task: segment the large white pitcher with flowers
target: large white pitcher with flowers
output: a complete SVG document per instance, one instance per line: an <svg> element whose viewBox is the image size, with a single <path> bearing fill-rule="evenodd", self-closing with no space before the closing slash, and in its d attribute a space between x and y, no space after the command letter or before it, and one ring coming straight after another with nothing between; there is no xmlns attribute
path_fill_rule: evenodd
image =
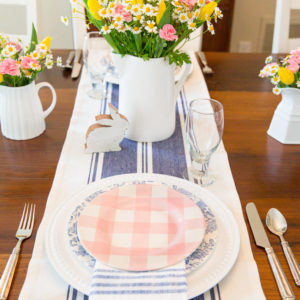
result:
<svg viewBox="0 0 300 300"><path fill-rule="evenodd" d="M129 124L129 128L127 132L127 137L133 140L143 142L151 142L160 141L166 139L172 135L175 129L175 112L176 100L179 92L190 71L191 64L184 64L182 72L178 81L176 83L174 78L175 64L170 65L167 59L161 58L156 58L145 61L141 58L129 55L122 56L114 53L112 56L120 77L119 98L119 112L127 117Z"/></svg>

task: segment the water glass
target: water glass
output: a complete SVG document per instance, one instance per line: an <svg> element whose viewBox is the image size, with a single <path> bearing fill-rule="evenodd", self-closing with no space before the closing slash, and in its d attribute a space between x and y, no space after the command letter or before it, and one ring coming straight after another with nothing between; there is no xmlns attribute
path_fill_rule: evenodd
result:
<svg viewBox="0 0 300 300"><path fill-rule="evenodd" d="M190 179L197 180L201 186L207 186L211 184L215 181L215 177L208 169L211 156L216 150L222 139L224 124L224 119L223 106L219 101L211 99L197 99L190 102L188 110L186 125L186 138L192 162L190 167L183 173L185 179L192 180Z"/></svg>
<svg viewBox="0 0 300 300"><path fill-rule="evenodd" d="M109 67L109 63L105 57L105 53L104 44L103 38L100 33L101 32L90 32L86 34L84 38L83 53L83 61L88 73L91 80L92 85L92 89L87 92L88 96L95 99L103 100L106 92L105 85L105 77L107 70Z"/></svg>

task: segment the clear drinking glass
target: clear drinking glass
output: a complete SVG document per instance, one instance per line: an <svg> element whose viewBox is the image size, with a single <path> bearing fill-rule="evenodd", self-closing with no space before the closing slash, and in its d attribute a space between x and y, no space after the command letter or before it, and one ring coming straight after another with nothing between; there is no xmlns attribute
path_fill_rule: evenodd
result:
<svg viewBox="0 0 300 300"><path fill-rule="evenodd" d="M87 92L88 96L94 99L103 100L106 91L105 87L105 83L104 79L105 79L106 72L109 66L109 64L103 55L104 54L103 47L103 38L100 33L101 32L90 32L86 34L84 38L83 53L83 61L88 73L91 80L92 85L92 89Z"/></svg>
<svg viewBox="0 0 300 300"><path fill-rule="evenodd" d="M216 150L222 139L224 124L224 116L222 104L216 100L210 99L197 99L190 102L188 110L188 114L186 124L186 137L192 162L191 167L184 172L184 178L189 179L196 179L201 186L207 186L211 184L215 181L214 175L209 172L208 169L211 156Z"/></svg>

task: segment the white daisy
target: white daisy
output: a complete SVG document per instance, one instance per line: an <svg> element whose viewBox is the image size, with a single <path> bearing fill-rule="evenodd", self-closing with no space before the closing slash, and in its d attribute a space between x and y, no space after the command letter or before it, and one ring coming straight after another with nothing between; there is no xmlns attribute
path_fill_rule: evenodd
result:
<svg viewBox="0 0 300 300"><path fill-rule="evenodd" d="M103 8L99 10L98 13L100 17L105 18L110 16L109 10L105 8Z"/></svg>
<svg viewBox="0 0 300 300"><path fill-rule="evenodd" d="M68 26L69 22L69 21L68 17L61 16L61 21L64 25Z"/></svg>
<svg viewBox="0 0 300 300"><path fill-rule="evenodd" d="M53 61L51 60L47 61L46 60L45 64L47 68L48 69L52 69L53 65Z"/></svg>
<svg viewBox="0 0 300 300"><path fill-rule="evenodd" d="M275 95L279 95L281 93L281 89L277 86L275 86L272 90L272 91Z"/></svg>
<svg viewBox="0 0 300 300"><path fill-rule="evenodd" d="M189 22L188 24L188 28L192 30L198 29L196 27L196 23L192 22Z"/></svg>
<svg viewBox="0 0 300 300"><path fill-rule="evenodd" d="M188 17L186 13L182 13L179 15L179 19L181 23L189 22L188 21Z"/></svg>
<svg viewBox="0 0 300 300"><path fill-rule="evenodd" d="M134 34L139 34L141 31L141 27L135 26L131 28L131 32Z"/></svg>
<svg viewBox="0 0 300 300"><path fill-rule="evenodd" d="M42 44L37 45L37 47L36 48L39 53L44 54L47 52L47 46L46 45L41 43Z"/></svg>
<svg viewBox="0 0 300 300"><path fill-rule="evenodd" d="M109 34L111 30L111 29L108 25L104 25L103 27L102 25L101 32L101 33L105 35L105 34Z"/></svg>
<svg viewBox="0 0 300 300"><path fill-rule="evenodd" d="M265 60L266 65L267 64L272 62L273 58L272 56L268 56Z"/></svg>
<svg viewBox="0 0 300 300"><path fill-rule="evenodd" d="M123 23L123 19L122 15L118 14L116 14L113 19L113 22Z"/></svg>
<svg viewBox="0 0 300 300"><path fill-rule="evenodd" d="M271 83L274 83L272 84L277 85L280 81L279 77L277 76L275 76L271 78Z"/></svg>
<svg viewBox="0 0 300 300"><path fill-rule="evenodd" d="M139 9L139 5L133 5L131 8L131 12L133 16L136 16L140 14L141 12L140 7Z"/></svg>
<svg viewBox="0 0 300 300"><path fill-rule="evenodd" d="M300 88L300 81L299 79L296 83L297 87Z"/></svg>
<svg viewBox="0 0 300 300"><path fill-rule="evenodd" d="M154 16L153 10L153 6L149 4L145 4L143 8L145 15L152 17L150 16Z"/></svg>
<svg viewBox="0 0 300 300"><path fill-rule="evenodd" d="M114 29L119 31L119 28L120 30L123 24L118 22L115 22L110 25L110 29Z"/></svg>
<svg viewBox="0 0 300 300"><path fill-rule="evenodd" d="M72 15L75 16L77 11L76 12L76 8L74 6L72 9Z"/></svg>
<svg viewBox="0 0 300 300"><path fill-rule="evenodd" d="M147 32L151 33L154 32L152 33L157 33L157 27L155 22L153 21L148 20L145 25L145 30L146 28Z"/></svg>
<svg viewBox="0 0 300 300"><path fill-rule="evenodd" d="M40 70L41 68L39 64L33 61L31 61L29 65L30 67L30 69L35 70Z"/></svg>
<svg viewBox="0 0 300 300"><path fill-rule="evenodd" d="M63 66L62 65L62 58L58 56L56 60L56 65L59 67Z"/></svg>
<svg viewBox="0 0 300 300"><path fill-rule="evenodd" d="M31 52L30 55L33 59L37 59L40 58L40 52L39 52L35 50L36 51Z"/></svg>
<svg viewBox="0 0 300 300"><path fill-rule="evenodd" d="M145 22L144 21L144 16L141 14L139 14L133 17L134 22L135 21L139 21L141 23Z"/></svg>
<svg viewBox="0 0 300 300"><path fill-rule="evenodd" d="M224 18L223 17L222 11L218 8L220 7L216 7L214 11L216 17L220 19Z"/></svg>
<svg viewBox="0 0 300 300"><path fill-rule="evenodd" d="M10 45L5 46L5 48L3 49L1 54L6 57L10 57L16 54L17 52L17 50L15 46L10 44Z"/></svg>
<svg viewBox="0 0 300 300"><path fill-rule="evenodd" d="M213 24L211 22L207 21L207 28L209 32L213 35L215 34L215 32Z"/></svg>

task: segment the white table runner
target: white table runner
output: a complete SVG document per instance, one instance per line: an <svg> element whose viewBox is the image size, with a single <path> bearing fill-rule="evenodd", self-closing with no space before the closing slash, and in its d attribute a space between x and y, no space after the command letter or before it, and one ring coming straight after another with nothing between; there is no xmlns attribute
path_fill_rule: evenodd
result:
<svg viewBox="0 0 300 300"><path fill-rule="evenodd" d="M181 164L182 158L177 158L177 165L170 157L170 151L176 151L176 147L164 150L166 144L138 143L127 141L128 150L124 149L119 153L135 156L135 163L131 163L130 160L122 160L122 165L114 163L118 154L85 154L83 148L87 128L94 120L94 116L100 112L105 112L107 102L115 101L117 91L116 86L109 84L107 101L101 103L87 97L86 93L90 86L89 80L84 69L79 85L73 113L67 135L57 168L53 184L47 202L45 214L38 230L32 257L28 269L27 275L19 299L30 300L70 300L88 299L88 296L82 294L68 285L65 281L58 276L47 258L44 243L45 232L52 214L59 205L90 182L99 180L103 177L119 174L121 169L126 173L137 172L162 173L169 168L166 174L181 177L183 168L190 164L190 158L185 145L182 156L186 156L185 166ZM242 212L240 201L232 176L226 152L222 143L212 158L210 167L218 177L213 185L207 188L226 204L233 214L239 226L241 242L240 252L236 263L228 275L216 287L193 299L252 300L265 299L260 282L257 267L252 254L247 231ZM196 98L209 96L205 80L194 55L191 54L194 66L192 74L186 82L183 90L178 100L178 117L177 122L179 127L184 128L184 118L182 113L186 108L183 100L189 101ZM167 153L163 164L155 161L156 150ZM226 125L226 111L225 113L225 127ZM134 151L129 147L134 147Z"/></svg>

